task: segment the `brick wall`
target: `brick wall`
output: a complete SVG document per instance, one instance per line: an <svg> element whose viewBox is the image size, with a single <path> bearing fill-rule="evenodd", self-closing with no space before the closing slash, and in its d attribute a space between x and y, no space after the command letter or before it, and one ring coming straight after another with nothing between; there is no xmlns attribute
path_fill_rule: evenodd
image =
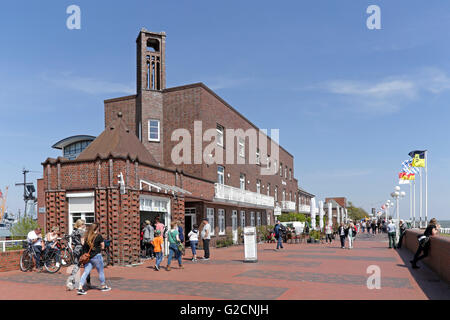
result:
<svg viewBox="0 0 450 320"><path fill-rule="evenodd" d="M0 252L0 272L12 271L21 269L20 268L19 264L20 262L20 257L22 254L23 250L16 250L12 251Z"/></svg>
<svg viewBox="0 0 450 320"><path fill-rule="evenodd" d="M442 236L435 236L430 238L430 248L428 257L422 260L418 264L423 262L440 276L444 280L448 283L450 283L450 237ZM412 229L408 229L404 238L404 246L410 250L413 254L417 251L418 245L417 235L423 234L424 230Z"/></svg>
<svg viewBox="0 0 450 320"><path fill-rule="evenodd" d="M138 136L137 120L136 109L136 95L131 95L133 96L121 97L121 98L105 100L104 102L105 128L112 124L113 121L117 119L118 112L122 112L122 117L125 122L127 127Z"/></svg>

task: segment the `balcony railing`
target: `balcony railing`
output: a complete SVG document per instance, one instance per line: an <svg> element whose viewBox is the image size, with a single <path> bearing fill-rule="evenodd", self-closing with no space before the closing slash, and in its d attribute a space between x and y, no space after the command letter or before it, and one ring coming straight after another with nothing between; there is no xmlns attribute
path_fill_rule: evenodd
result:
<svg viewBox="0 0 450 320"><path fill-rule="evenodd" d="M250 191L222 184L215 183L215 198L225 200L240 202L248 204L256 205L261 206L274 207L274 199L273 197Z"/></svg>
<svg viewBox="0 0 450 320"><path fill-rule="evenodd" d="M303 212L310 213L311 208L310 205L300 204L299 207L299 212Z"/></svg>
<svg viewBox="0 0 450 320"><path fill-rule="evenodd" d="M296 203L292 201L281 201L281 207L282 211L295 211L296 207Z"/></svg>

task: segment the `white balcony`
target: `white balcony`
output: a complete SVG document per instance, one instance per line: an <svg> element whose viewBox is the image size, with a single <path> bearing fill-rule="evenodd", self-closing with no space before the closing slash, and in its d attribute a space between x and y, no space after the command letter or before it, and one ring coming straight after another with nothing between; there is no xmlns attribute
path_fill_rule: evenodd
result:
<svg viewBox="0 0 450 320"><path fill-rule="evenodd" d="M311 209L310 205L300 204L299 207L299 212L302 213L310 213Z"/></svg>
<svg viewBox="0 0 450 320"><path fill-rule="evenodd" d="M215 198L217 199L235 202L237 202L248 205L252 205L270 207L274 208L274 199L273 197L250 191L222 184L215 183Z"/></svg>
<svg viewBox="0 0 450 320"><path fill-rule="evenodd" d="M282 211L286 212L287 211L292 212L290 211L295 211L296 207L296 203L292 201L281 201L281 207Z"/></svg>

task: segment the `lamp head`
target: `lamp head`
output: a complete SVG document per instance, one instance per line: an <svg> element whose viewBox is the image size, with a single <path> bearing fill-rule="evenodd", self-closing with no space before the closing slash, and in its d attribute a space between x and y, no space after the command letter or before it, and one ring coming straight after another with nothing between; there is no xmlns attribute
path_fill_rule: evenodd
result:
<svg viewBox="0 0 450 320"><path fill-rule="evenodd" d="M396 186L395 189L395 191L400 191L401 187L400 189L400 186Z"/></svg>

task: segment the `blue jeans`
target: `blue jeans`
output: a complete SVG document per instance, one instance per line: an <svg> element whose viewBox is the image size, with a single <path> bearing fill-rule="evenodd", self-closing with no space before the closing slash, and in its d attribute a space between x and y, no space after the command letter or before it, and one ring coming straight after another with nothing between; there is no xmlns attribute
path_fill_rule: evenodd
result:
<svg viewBox="0 0 450 320"><path fill-rule="evenodd" d="M156 264L154 264L158 267L159 267L161 262L162 262L163 257L163 253L161 252L155 252L156 258Z"/></svg>
<svg viewBox="0 0 450 320"><path fill-rule="evenodd" d="M283 248L282 242L283 240L283 238L281 234L278 236L277 245L277 249L282 248Z"/></svg>
<svg viewBox="0 0 450 320"><path fill-rule="evenodd" d="M173 256L177 259L180 266L182 265L182 257L181 253L178 249L177 245L173 243L170 243L169 250L169 255L168 262L167 266L170 266L171 262Z"/></svg>
<svg viewBox="0 0 450 320"><path fill-rule="evenodd" d="M46 246L46 253L48 253L48 254L53 251L54 251L57 259L57 262L60 262L60 250L55 246L54 248L50 247L54 244L52 243L48 243Z"/></svg>
<svg viewBox="0 0 450 320"><path fill-rule="evenodd" d="M80 287L84 286L87 276L90 274L91 270L95 267L99 275L99 279L103 287L106 283L105 282L104 269L103 258L101 254L102 253L100 253L95 256L89 260L89 262L85 265L85 269L83 274L80 280Z"/></svg>
<svg viewBox="0 0 450 320"><path fill-rule="evenodd" d="M42 249L41 245L35 246L34 244L32 247L34 251L35 254L34 259L35 257L36 268L40 268L41 267L40 263L40 259L42 251Z"/></svg>
<svg viewBox="0 0 450 320"><path fill-rule="evenodd" d="M191 251L192 249L192 253L195 257L196 253L196 248L198 244L198 239L197 241L193 240L195 241L190 241Z"/></svg>

